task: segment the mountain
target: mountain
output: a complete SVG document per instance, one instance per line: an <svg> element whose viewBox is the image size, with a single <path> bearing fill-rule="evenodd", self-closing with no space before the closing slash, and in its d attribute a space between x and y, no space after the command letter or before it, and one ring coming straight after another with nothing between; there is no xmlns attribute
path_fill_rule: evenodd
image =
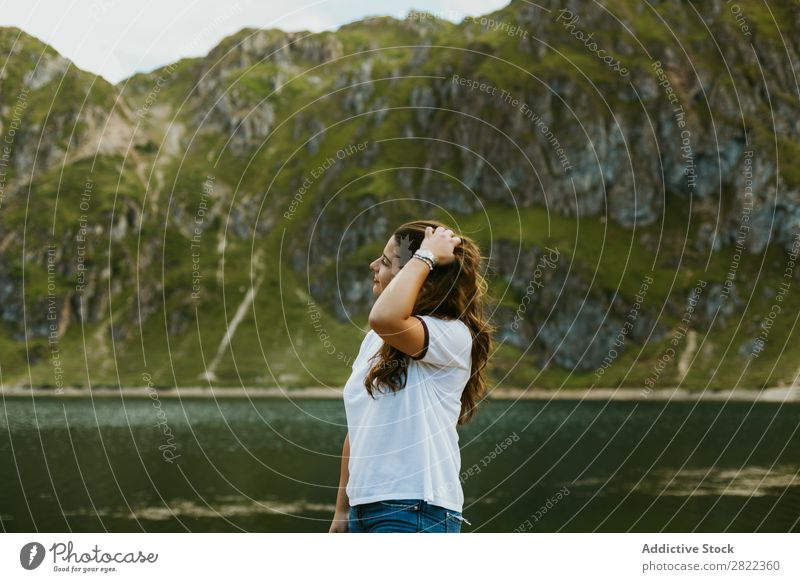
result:
<svg viewBox="0 0 800 582"><path fill-rule="evenodd" d="M402 20L376 16L324 33L245 29L223 40L206 57L186 59L113 85L76 67L56 51L16 28L0 28L0 136L0 369L4 385L75 386L130 385L301 386L344 383L362 336L371 299L370 260L378 254L394 226L415 217L438 217L482 243L491 281L492 316L499 329L491 371L497 385L562 387L609 386L753 388L793 383L800 354L794 331L800 300L796 260L800 230L799 114L797 70L800 10L793 2L735 6L728 2L644 3L616 0L598 4L514 1L502 10L454 24L417 11Z"/></svg>

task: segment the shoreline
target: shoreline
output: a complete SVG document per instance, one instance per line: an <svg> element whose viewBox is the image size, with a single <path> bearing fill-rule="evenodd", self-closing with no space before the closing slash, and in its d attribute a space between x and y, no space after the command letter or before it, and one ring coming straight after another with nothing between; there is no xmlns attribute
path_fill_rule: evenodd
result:
<svg viewBox="0 0 800 582"><path fill-rule="evenodd" d="M800 402L800 386L794 387L775 387L763 389L709 390L704 391L679 388L665 388L648 391L637 388L606 388L553 390L537 388L526 389L512 388L497 388L490 393L489 400L530 400L663 401L732 401L759 402ZM225 388L187 387L164 389L154 389L144 386L119 389L109 388L99 388L91 390L83 388L64 388L60 393L54 388L0 387L0 398L42 397L59 398L107 398L123 396L130 398L151 398L154 393L158 399L229 399L233 398L274 399L321 399L342 400L342 389L325 387L289 388L249 388L233 387Z"/></svg>

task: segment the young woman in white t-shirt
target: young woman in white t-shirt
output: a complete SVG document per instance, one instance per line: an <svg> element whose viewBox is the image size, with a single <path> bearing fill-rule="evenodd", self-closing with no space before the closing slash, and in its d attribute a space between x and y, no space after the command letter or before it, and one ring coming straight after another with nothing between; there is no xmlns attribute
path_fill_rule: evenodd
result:
<svg viewBox="0 0 800 582"><path fill-rule="evenodd" d="M375 301L369 317L369 327L343 392L349 430L343 445L339 491L330 532L460 532L462 520L463 494L459 477L461 462L456 427L470 420L486 391L485 367L490 353L492 328L483 313L487 284L480 271L481 257L478 245L436 221L415 221L400 226L388 240L380 257L371 263Z"/></svg>

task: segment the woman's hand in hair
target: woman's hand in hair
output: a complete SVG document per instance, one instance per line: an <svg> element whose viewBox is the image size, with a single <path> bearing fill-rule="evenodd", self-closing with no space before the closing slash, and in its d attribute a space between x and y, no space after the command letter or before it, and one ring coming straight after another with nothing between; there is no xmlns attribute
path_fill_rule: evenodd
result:
<svg viewBox="0 0 800 582"><path fill-rule="evenodd" d="M454 250L462 241L460 237L454 235L452 230L441 227L437 227L435 230L431 227L427 227L425 231L425 238L419 247L422 249L428 249L433 253L437 260L438 265L447 265L455 261Z"/></svg>

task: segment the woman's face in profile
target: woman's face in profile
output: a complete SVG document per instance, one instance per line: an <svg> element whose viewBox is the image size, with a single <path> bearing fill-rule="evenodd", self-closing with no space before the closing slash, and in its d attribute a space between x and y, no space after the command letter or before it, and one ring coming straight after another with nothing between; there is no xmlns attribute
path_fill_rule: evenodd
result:
<svg viewBox="0 0 800 582"><path fill-rule="evenodd" d="M370 264L370 268L373 274L373 293L376 297L380 295L392 279L400 270L400 263L397 254L397 245L394 236L390 237L383 250L381 256L376 259Z"/></svg>

